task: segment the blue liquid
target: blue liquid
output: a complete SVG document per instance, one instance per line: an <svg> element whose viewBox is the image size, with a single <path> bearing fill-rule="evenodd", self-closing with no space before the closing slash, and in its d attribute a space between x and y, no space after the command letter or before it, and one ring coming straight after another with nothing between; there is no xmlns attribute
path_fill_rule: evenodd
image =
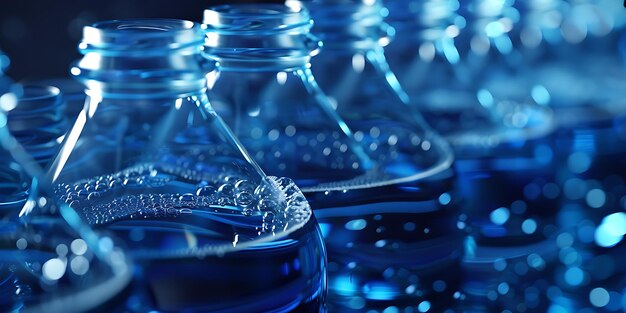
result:
<svg viewBox="0 0 626 313"><path fill-rule="evenodd" d="M370 153L374 159L386 160L382 168L366 169L355 156L350 144L329 132L309 131L303 127L296 127L297 131L291 135L280 135L271 140L257 139L238 133L244 145L268 173L292 177L303 190L320 225L328 253L329 300L328 307L330 312L362 312L370 310L381 312L388 308L413 309L417 312L418 304L437 312L454 308L460 299L460 260L462 252L462 238L456 223L458 215L452 191L453 175L450 169L436 176L415 182L391 184L385 182L392 179L405 178L433 167L438 160L434 149L425 152L420 144L425 140L403 124L381 120L359 123L360 128L354 128L356 142Z"/></svg>
<svg viewBox="0 0 626 313"><path fill-rule="evenodd" d="M456 225L457 217L454 201L450 193L452 178L449 170L432 179L418 183L400 184L360 190L306 193L307 197L312 205L325 239L329 260L328 272L329 278L329 310L336 312L360 312L371 310L382 312L388 308L398 308L401 312L408 307L417 312L420 304L422 309L429 306L433 312L443 312L448 309L454 309L459 302L461 237Z"/></svg>
<svg viewBox="0 0 626 313"><path fill-rule="evenodd" d="M116 297L130 282L129 270L115 271L108 265L98 259L89 251L77 254L69 248L78 238L67 235L67 226L57 217L38 216L30 219L28 226L5 221L0 222L0 249L2 253L0 259L0 310L7 313L16 310L26 310L34 312L61 312L71 305L75 311L107 312L104 307L116 301ZM52 278L55 274L55 270L46 270L48 265L55 260L66 263L62 268L63 276L59 278Z"/></svg>
<svg viewBox="0 0 626 313"><path fill-rule="evenodd" d="M319 245L314 242L322 239L315 236L315 225L312 220L306 226L284 238L220 256L215 254L204 255L189 249L180 251L180 255L162 256L158 254L140 253L138 262L142 268L137 270L137 278L133 286L134 292L126 301L126 307L133 311L142 311L148 308L164 311L259 312L324 312L323 274L310 268L319 267L321 251L314 250ZM147 239L142 240L142 244L160 246L166 251L171 244L178 246L177 241L185 240L184 228L190 228L189 220L185 220L184 226L180 222L164 221L162 225L156 222L145 223L126 221L113 223L109 228L121 236L137 237L140 231ZM216 241L214 234L194 233L200 243ZM192 215L188 217L196 221L195 226L204 222L203 217Z"/></svg>
<svg viewBox="0 0 626 313"><path fill-rule="evenodd" d="M325 253L319 231L309 209L296 206L296 202L304 200L303 196L292 193L289 185L283 185L290 205L281 208L252 183L234 178L199 174L207 172L184 171L174 163L166 163L140 165L112 175L98 177L70 185L59 185L58 190L65 193L65 200L90 223L111 231L126 243L126 249L137 263L133 285L127 296L115 310L142 312L147 310L201 312L325 312Z"/></svg>

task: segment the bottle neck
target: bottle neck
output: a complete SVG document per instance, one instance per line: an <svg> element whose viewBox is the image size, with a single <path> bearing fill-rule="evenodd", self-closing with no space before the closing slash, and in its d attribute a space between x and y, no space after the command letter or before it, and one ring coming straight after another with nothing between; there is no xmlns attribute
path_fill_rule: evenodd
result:
<svg viewBox="0 0 626 313"><path fill-rule="evenodd" d="M100 23L85 28L83 40L78 48L84 57L76 62L70 72L77 79L85 84L92 94L98 94L103 97L136 98L152 98L190 95L202 91L206 84L204 74L211 65L202 58L201 53L204 34L199 24L178 20L147 19L143 20L111 21Z"/></svg>
<svg viewBox="0 0 626 313"><path fill-rule="evenodd" d="M311 56L316 54L320 46L320 41L309 33L312 23L307 11L297 8L281 5L242 5L224 5L205 10L204 15L204 26L206 30L206 38L204 48L204 53L207 58L216 62L221 71L241 71L245 72L268 71L287 71L307 67Z"/></svg>
<svg viewBox="0 0 626 313"><path fill-rule="evenodd" d="M258 38L245 38L245 36L231 35L227 39L223 35L208 33L207 42L203 53L206 59L216 62L215 66L221 71L258 72L258 71L267 72L292 71L309 66L311 55L316 54L321 44L315 37L309 34L288 34L276 35Z"/></svg>

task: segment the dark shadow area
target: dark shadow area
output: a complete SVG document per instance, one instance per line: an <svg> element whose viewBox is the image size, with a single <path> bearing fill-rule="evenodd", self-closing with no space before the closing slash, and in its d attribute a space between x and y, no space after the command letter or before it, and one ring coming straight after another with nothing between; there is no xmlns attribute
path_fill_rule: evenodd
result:
<svg viewBox="0 0 626 313"><path fill-rule="evenodd" d="M201 21L203 9L211 5L261 1L241 0L236 1L212 0L201 1L185 0L170 1L166 0L153 0L127 1L123 0L95 1L64 0L58 1L33 0L35 1L12 1L3 4L0 10L0 49L8 55L12 63L7 74L16 80L31 79L40 79L67 76L70 64L79 57L76 47L82 35L82 27L101 20L133 18L174 18ZM265 2L283 2L275 0L266 0Z"/></svg>

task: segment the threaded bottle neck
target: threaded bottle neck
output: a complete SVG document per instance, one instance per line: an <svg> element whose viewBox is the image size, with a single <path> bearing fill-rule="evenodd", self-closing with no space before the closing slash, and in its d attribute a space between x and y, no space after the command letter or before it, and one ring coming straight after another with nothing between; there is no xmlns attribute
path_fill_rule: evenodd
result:
<svg viewBox="0 0 626 313"><path fill-rule="evenodd" d="M97 23L84 28L82 41L79 45L79 51L84 55L71 69L71 74L79 80L86 84L88 89L113 97L150 97L193 93L203 89L206 83L204 76L206 62L202 62L201 52L204 39L204 33L200 25L189 21L166 19L134 19L132 20L115 20Z"/></svg>
<svg viewBox="0 0 626 313"><path fill-rule="evenodd" d="M319 42L310 32L312 21L307 10L298 7L272 4L258 5L223 5L210 8L204 11L204 26L206 30L205 53L208 58L218 62L220 70L252 71L283 70L307 66L312 55L316 54L320 46Z"/></svg>
<svg viewBox="0 0 626 313"><path fill-rule="evenodd" d="M304 6L310 11L315 23L312 32L322 40L325 49L342 50L368 50L387 45L395 33L394 29L383 21L388 12L382 5L381 1L361 0L340 1L324 0L287 0L287 4L293 6Z"/></svg>
<svg viewBox="0 0 626 313"><path fill-rule="evenodd" d="M55 87L39 85L26 85L21 87L21 91L17 99L17 104L15 108L8 112L8 127L11 132L32 157L39 162L42 167L46 165L54 155L60 142L68 127L64 113L65 105L61 91Z"/></svg>

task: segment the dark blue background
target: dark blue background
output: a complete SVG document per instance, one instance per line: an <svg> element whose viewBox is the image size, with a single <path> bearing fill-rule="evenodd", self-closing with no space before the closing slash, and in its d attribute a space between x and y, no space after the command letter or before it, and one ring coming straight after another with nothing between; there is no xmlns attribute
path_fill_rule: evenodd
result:
<svg viewBox="0 0 626 313"><path fill-rule="evenodd" d="M4 1L0 6L0 49L8 55L12 62L8 74L16 80L67 77L70 63L79 58L76 47L82 35L82 27L100 20L132 18L177 18L197 21L201 20L203 9L211 5L227 3L258 2L262 1L242 0L235 1L213 0L200 1L186 0L111 0L107 1L67 0L54 1L44 0L32 1ZM261 2L282 2L278 0L267 0Z"/></svg>

